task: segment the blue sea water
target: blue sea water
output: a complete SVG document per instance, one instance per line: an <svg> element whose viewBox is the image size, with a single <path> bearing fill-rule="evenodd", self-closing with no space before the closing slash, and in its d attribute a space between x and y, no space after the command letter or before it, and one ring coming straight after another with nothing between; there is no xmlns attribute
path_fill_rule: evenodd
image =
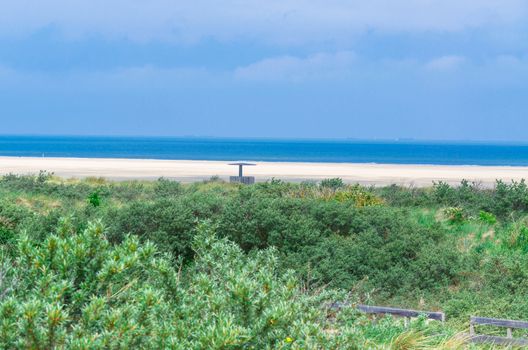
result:
<svg viewBox="0 0 528 350"><path fill-rule="evenodd" d="M292 162L339 162L362 163L472 165L497 165L528 166L528 144L500 144L429 142L403 141L405 142L338 140L282 140L258 139L196 138L129 137L84 137L62 136L0 136L0 156L67 157L125 158L148 159L215 160L287 161Z"/></svg>

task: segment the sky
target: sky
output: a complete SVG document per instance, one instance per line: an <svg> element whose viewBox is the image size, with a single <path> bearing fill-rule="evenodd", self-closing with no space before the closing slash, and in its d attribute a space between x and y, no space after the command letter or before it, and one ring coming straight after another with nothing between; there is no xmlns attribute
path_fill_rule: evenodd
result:
<svg viewBox="0 0 528 350"><path fill-rule="evenodd" d="M185 1L163 0L0 0L0 134L112 135L391 139L528 141L528 0L199 0Z"/></svg>

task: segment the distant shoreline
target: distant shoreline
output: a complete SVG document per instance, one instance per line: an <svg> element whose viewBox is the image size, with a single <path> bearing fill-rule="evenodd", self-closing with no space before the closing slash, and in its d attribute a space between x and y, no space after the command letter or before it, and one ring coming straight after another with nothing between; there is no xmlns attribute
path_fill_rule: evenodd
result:
<svg viewBox="0 0 528 350"><path fill-rule="evenodd" d="M347 163L276 162L255 162L258 166L246 168L245 175L256 177L257 183L275 178L286 181L297 182L339 177L348 183L359 183L365 185L383 186L393 184L407 186L426 187L432 185L433 181L442 181L455 185L464 179L481 183L484 187L491 187L497 179L509 182L528 178L528 167L522 166L439 165L403 164ZM206 180L216 175L227 181L230 175L236 175L238 169L228 165L229 161L175 160L109 158L63 158L41 157L0 157L0 174L35 174L42 170L52 172L56 175L65 178L103 177L113 181L132 180L153 180L163 177L187 183Z"/></svg>

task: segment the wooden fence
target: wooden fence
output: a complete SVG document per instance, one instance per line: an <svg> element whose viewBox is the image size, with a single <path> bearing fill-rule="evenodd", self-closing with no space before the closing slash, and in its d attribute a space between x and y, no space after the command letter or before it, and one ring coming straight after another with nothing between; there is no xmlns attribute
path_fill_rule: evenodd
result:
<svg viewBox="0 0 528 350"><path fill-rule="evenodd" d="M528 329L528 321L520 321L516 320L500 319L472 316L470 319L470 333L467 340L474 343L483 343L496 345L528 347L528 338L524 337L513 338L513 329ZM364 305L357 305L356 307L359 311L370 314L388 314L405 318L405 325L409 326L409 319L421 316L425 316L427 319L445 322L445 314L441 312L424 311L389 307ZM476 326L493 326L506 328L506 337L488 335L476 333ZM352 307L351 303L339 303L337 302L330 305L330 309L338 310L347 307Z"/></svg>
<svg viewBox="0 0 528 350"><path fill-rule="evenodd" d="M528 329L528 322L524 321L520 321L503 319L499 319L480 317L472 316L470 320L470 341L476 343L486 343L509 346L528 346L528 338L514 338L512 335L512 329ZM507 333L506 337L476 334L476 325L485 326L489 326L502 327L507 329Z"/></svg>

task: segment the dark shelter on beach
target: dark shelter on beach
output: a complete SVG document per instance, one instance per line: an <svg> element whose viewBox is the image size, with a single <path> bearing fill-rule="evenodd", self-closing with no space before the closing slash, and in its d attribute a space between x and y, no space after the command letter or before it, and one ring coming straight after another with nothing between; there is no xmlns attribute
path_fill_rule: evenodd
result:
<svg viewBox="0 0 528 350"><path fill-rule="evenodd" d="M236 163L231 163L228 165L234 165L239 167L239 171L238 176L230 176L230 183L235 183L250 184L254 184L255 182L255 177L251 176L243 176L243 167L246 166L256 166L256 164L252 163L238 162L234 162Z"/></svg>

